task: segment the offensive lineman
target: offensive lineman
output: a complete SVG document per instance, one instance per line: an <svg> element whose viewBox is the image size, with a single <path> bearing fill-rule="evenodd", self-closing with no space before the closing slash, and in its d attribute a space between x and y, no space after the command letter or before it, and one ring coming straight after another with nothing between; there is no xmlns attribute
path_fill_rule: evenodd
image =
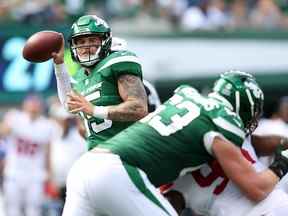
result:
<svg viewBox="0 0 288 216"><path fill-rule="evenodd" d="M266 198L278 182L281 176L279 173L286 173L287 169L280 166L275 166L257 173L252 166L242 155L239 147L242 145L246 131L253 131L257 125L258 119L262 111L263 101L263 93L254 78L246 73L234 71L222 75L215 85L214 92L210 97L203 97L194 89L188 86L180 86L172 97L155 111L143 119L81 157L74 165L69 174L67 181L67 196L63 216L122 215L131 216L139 215L160 216L177 214L155 187L174 181L178 177L216 159L226 174L239 188L250 199L258 202ZM228 101L233 98L238 102L233 104Z"/></svg>

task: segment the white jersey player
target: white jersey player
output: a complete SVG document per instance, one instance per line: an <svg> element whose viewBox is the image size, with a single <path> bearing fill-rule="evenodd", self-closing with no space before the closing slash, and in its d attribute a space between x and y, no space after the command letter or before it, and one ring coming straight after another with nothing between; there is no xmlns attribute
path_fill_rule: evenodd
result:
<svg viewBox="0 0 288 216"><path fill-rule="evenodd" d="M266 199L261 202L256 204L255 202L251 201L226 177L221 169L219 164L216 162L204 166L198 170L194 171L189 175L184 176L177 180L173 186L173 190L181 192L185 200L186 207L191 208L197 214L208 216L225 216L229 215L238 216L286 216L288 211L288 195L285 186L287 187L287 175L282 179L274 190ZM260 162L257 157L254 148L252 147L250 139L247 139L243 145L242 153L253 165L256 170L260 172L267 167Z"/></svg>
<svg viewBox="0 0 288 216"><path fill-rule="evenodd" d="M280 99L277 106L275 106L276 110L272 113L272 116L268 119L260 119L259 124L254 133L260 136L275 135L286 137L288 136L288 127L287 123L288 119L288 97L283 96L285 97L280 98ZM270 165L274 158L272 154L268 156L259 158L261 162L265 164Z"/></svg>
<svg viewBox="0 0 288 216"><path fill-rule="evenodd" d="M44 194L44 182L48 179L50 174L49 155L50 141L52 137L52 128L49 120L41 115L42 105L38 97L34 96L30 96L23 102L23 111L14 110L7 113L1 125L1 134L7 136L6 149L6 154L4 172L4 195L6 211L6 216L22 216L24 208L26 216L40 216Z"/></svg>

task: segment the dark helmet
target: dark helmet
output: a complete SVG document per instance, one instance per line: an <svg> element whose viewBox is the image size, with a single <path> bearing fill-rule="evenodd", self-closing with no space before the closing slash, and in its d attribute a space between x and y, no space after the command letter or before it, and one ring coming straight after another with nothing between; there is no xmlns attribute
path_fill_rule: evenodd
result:
<svg viewBox="0 0 288 216"><path fill-rule="evenodd" d="M213 91L217 93L226 99L232 106L234 110L241 118L248 133L252 133L256 129L258 122L263 110L264 96L263 92L259 86L255 79L252 75L245 72L237 71L229 71L221 74L220 78L216 81L214 86Z"/></svg>

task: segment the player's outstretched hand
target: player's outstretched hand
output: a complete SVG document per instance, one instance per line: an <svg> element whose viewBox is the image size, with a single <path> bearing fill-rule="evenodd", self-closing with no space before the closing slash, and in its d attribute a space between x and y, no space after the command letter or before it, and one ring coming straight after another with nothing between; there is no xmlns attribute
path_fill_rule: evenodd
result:
<svg viewBox="0 0 288 216"><path fill-rule="evenodd" d="M54 62L56 64L63 64L64 62L64 55L65 47L65 43L63 35L62 36L62 44L61 48L58 52L54 52L51 54Z"/></svg>
<svg viewBox="0 0 288 216"><path fill-rule="evenodd" d="M74 114L76 114L80 112L83 112L87 114L92 116L93 114L93 106L90 102L86 100L84 96L81 95L76 93L77 92L73 92L69 94L68 95L68 99L67 103L69 111L70 112Z"/></svg>
<svg viewBox="0 0 288 216"><path fill-rule="evenodd" d="M277 149L276 149L274 162L268 167L281 179L285 174L287 174L288 170L288 150L283 148L285 147L281 145L279 145Z"/></svg>

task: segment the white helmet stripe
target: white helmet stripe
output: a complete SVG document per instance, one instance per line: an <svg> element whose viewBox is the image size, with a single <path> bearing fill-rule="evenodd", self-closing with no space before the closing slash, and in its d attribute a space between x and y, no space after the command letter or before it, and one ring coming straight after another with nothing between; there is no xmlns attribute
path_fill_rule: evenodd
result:
<svg viewBox="0 0 288 216"><path fill-rule="evenodd" d="M211 94L210 92L208 96L219 100L226 106L232 110L234 111L234 109L231 103L224 97L217 92L212 92Z"/></svg>
<svg viewBox="0 0 288 216"><path fill-rule="evenodd" d="M235 100L236 108L235 112L239 115L240 109L240 95L239 91L236 91L235 94Z"/></svg>
<svg viewBox="0 0 288 216"><path fill-rule="evenodd" d="M249 102L251 106L251 118L254 113L254 103L253 98L249 89L247 88L245 92L246 92Z"/></svg>

